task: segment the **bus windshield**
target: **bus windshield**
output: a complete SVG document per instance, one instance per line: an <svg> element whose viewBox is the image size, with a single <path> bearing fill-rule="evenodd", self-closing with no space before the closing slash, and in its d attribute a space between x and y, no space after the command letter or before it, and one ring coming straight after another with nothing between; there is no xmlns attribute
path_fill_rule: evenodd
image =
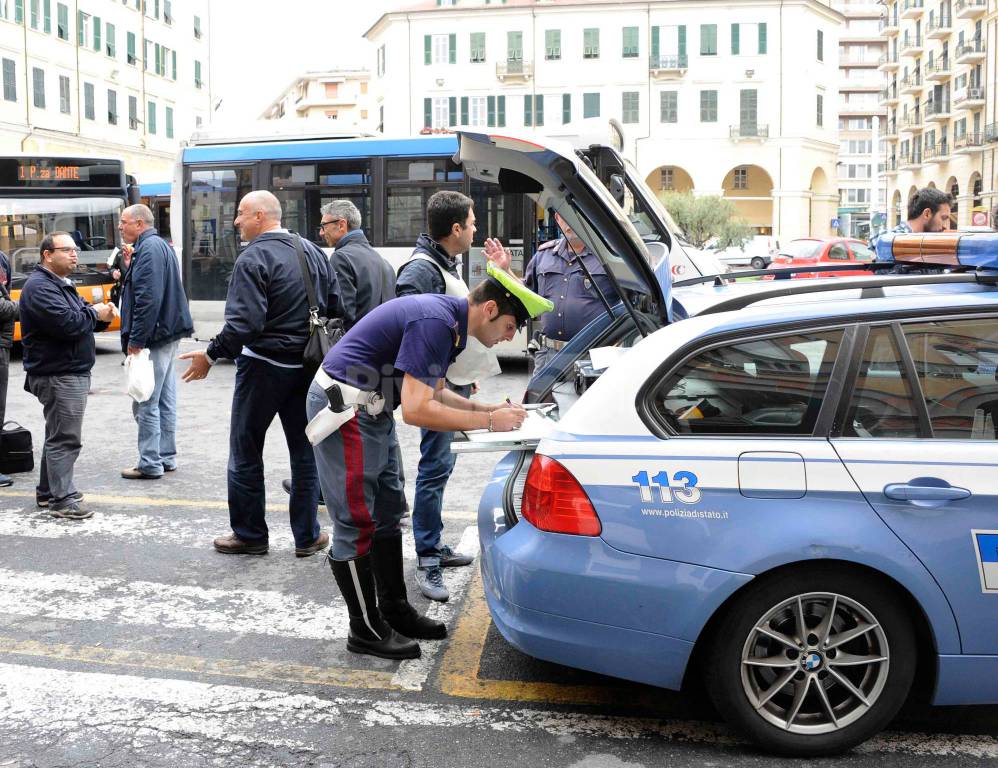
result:
<svg viewBox="0 0 998 768"><path fill-rule="evenodd" d="M98 270L106 271L108 259L116 245L117 224L124 205L124 200L107 197L53 198L0 198L0 249L7 253L10 259L12 273L27 274L38 264L40 255L39 246L45 235L54 231L66 231L73 237L79 249L77 270L90 272Z"/></svg>

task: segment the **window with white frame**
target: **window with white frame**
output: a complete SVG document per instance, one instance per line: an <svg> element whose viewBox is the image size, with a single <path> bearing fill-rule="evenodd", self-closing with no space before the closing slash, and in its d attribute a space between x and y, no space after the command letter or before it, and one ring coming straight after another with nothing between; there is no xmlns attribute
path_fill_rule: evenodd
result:
<svg viewBox="0 0 998 768"><path fill-rule="evenodd" d="M469 98L469 125L473 127L485 127L487 124L487 97L483 96L474 96Z"/></svg>
<svg viewBox="0 0 998 768"><path fill-rule="evenodd" d="M447 128L450 124L449 97L434 97L432 100L432 128Z"/></svg>
<svg viewBox="0 0 998 768"><path fill-rule="evenodd" d="M432 40L432 64L445 64L449 63L450 53L449 34L437 34L431 36Z"/></svg>

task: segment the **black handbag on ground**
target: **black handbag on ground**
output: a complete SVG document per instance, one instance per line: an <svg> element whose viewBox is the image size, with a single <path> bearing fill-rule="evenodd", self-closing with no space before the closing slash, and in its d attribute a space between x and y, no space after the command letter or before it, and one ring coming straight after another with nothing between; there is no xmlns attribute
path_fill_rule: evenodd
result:
<svg viewBox="0 0 998 768"><path fill-rule="evenodd" d="M293 240L309 304L308 336L303 353L303 365L309 376L313 375L320 366L326 354L332 346L342 338L345 332L341 318L330 319L319 315L319 306L313 283L310 278L303 247L300 236L293 234Z"/></svg>
<svg viewBox="0 0 998 768"><path fill-rule="evenodd" d="M7 421L3 425L0 435L0 473L9 474L32 471L34 467L32 442L31 433L20 425L12 421Z"/></svg>

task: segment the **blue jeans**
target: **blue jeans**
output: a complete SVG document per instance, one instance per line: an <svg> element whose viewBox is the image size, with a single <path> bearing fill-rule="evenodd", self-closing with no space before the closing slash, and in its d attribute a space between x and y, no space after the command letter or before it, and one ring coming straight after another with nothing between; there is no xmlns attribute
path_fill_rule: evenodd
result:
<svg viewBox="0 0 998 768"><path fill-rule="evenodd" d="M143 403L132 402L132 412L138 426L138 442L139 460L137 467L144 475L159 476L167 469L174 469L176 465L176 389L175 362L179 341L175 340L150 349L150 358L154 368L155 388L151 397Z"/></svg>
<svg viewBox="0 0 998 768"><path fill-rule="evenodd" d="M442 502L445 487L454 468L456 457L450 450L453 433L421 429L420 454L412 514L412 525L417 555L420 559L420 565L438 564L440 556L440 540L443 527L442 516ZM465 397L470 394L470 386L455 386L447 383L451 390Z"/></svg>
<svg viewBox="0 0 998 768"><path fill-rule="evenodd" d="M320 534L317 512L319 487L313 451L306 437L306 395L310 381L302 369L282 368L261 360L242 355L237 358L230 428L230 451L227 475L228 483L228 502L231 528L237 537L249 543L266 543L269 535L265 517L265 497L263 451L266 433L276 415L280 418L290 456L292 487L289 503L290 523L296 546L305 547L313 544Z"/></svg>

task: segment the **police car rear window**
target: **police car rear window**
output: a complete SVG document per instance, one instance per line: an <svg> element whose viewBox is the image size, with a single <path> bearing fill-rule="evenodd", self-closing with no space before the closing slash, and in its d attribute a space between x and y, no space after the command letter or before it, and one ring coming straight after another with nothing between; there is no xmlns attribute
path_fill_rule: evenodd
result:
<svg viewBox="0 0 998 768"><path fill-rule="evenodd" d="M841 341L842 330L830 330L756 339L712 348L693 357L659 387L653 399L654 410L674 433L686 435L777 434L809 435L813 432Z"/></svg>

